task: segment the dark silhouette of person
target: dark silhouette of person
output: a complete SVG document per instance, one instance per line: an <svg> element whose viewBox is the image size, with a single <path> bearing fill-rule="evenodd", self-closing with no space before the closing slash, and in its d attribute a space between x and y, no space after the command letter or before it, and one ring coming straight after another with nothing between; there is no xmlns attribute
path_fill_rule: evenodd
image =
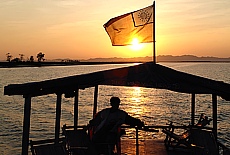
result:
<svg viewBox="0 0 230 155"><path fill-rule="evenodd" d="M210 119L202 113L200 116L199 120L198 121L197 126L199 126L203 127L207 125L210 125L210 121L211 123L212 119Z"/></svg>
<svg viewBox="0 0 230 155"><path fill-rule="evenodd" d="M95 146L96 151L97 150L98 154L113 154L113 151L115 147L115 145L120 138L121 134L119 131L122 124L126 124L131 126L144 127L144 123L141 120L128 115L128 113L124 111L119 109L120 101L121 100L117 97L111 97L110 101L111 107L112 108L108 108L104 109L96 114L95 118L89 121L89 123L88 127L94 127L94 129L92 135L92 141Z"/></svg>

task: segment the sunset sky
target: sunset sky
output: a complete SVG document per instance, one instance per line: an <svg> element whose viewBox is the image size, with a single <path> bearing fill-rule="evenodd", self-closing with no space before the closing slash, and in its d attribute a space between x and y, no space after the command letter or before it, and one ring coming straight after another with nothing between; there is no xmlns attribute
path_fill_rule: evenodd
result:
<svg viewBox="0 0 230 155"><path fill-rule="evenodd" d="M74 59L102 58L115 57L139 57L152 56L153 43L145 43L142 48L137 50L129 46L112 46L109 37L102 26L111 18L149 6L154 1L146 0L53 0L0 0L0 60L6 60L6 53L10 53L14 58L19 56L19 54L25 54L24 58L32 56L36 57L38 52L45 53L45 59L67 58ZM225 57L230 57L230 0L156 0L156 55L187 55Z"/></svg>

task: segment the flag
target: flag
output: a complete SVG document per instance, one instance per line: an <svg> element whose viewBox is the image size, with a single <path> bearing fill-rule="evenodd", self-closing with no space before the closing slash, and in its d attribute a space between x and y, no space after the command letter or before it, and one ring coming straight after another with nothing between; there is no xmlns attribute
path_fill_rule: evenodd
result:
<svg viewBox="0 0 230 155"><path fill-rule="evenodd" d="M134 40L138 40L139 43L142 43L153 42L153 34L154 14L154 5L152 5L142 9L125 14L111 19L106 23L105 22L104 27L109 36L113 46L118 46L131 45Z"/></svg>

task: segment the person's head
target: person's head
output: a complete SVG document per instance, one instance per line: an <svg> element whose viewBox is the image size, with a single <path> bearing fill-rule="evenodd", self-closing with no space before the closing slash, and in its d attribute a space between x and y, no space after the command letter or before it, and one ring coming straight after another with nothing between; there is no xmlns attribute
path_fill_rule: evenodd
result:
<svg viewBox="0 0 230 155"><path fill-rule="evenodd" d="M111 105L113 109L118 109L120 104L120 100L119 97L111 97L110 102Z"/></svg>

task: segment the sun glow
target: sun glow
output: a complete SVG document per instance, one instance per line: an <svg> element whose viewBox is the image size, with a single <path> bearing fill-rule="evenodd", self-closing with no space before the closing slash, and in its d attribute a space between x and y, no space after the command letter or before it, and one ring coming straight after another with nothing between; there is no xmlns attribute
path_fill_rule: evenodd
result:
<svg viewBox="0 0 230 155"><path fill-rule="evenodd" d="M131 44L131 49L136 51L142 49L143 48L143 44L140 43L138 39L139 38L133 38L132 43L131 41L132 46Z"/></svg>

